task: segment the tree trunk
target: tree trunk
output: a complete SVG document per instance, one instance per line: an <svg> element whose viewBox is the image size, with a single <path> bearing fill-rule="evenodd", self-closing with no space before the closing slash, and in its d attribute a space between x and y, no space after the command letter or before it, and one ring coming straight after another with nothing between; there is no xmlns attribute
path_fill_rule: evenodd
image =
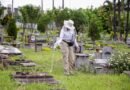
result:
<svg viewBox="0 0 130 90"><path fill-rule="evenodd" d="M34 29L33 28L33 23L31 23L31 32L32 34Z"/></svg>
<svg viewBox="0 0 130 90"><path fill-rule="evenodd" d="M125 41L124 39L125 43L126 43L128 35L129 29L128 31L129 27L128 29L129 25L128 26L129 22L129 12L130 4L129 6L130 0L127 0L127 7L128 5L127 10L127 18L125 32L126 30L125 35Z"/></svg>
<svg viewBox="0 0 130 90"><path fill-rule="evenodd" d="M25 25L27 24L23 23L23 30L22 37L22 41L24 41L25 33Z"/></svg>
<svg viewBox="0 0 130 90"><path fill-rule="evenodd" d="M113 15L114 13L113 22L113 29L114 33L113 40L116 41L117 40L117 36L116 31L117 33L116 22L116 0L113 1L114 6L114 10Z"/></svg>
<svg viewBox="0 0 130 90"><path fill-rule="evenodd" d="M49 43L49 36L47 32L48 31L45 31L46 33L47 39Z"/></svg>
<svg viewBox="0 0 130 90"><path fill-rule="evenodd" d="M121 2L122 1L118 0L118 30L120 33L119 40L122 41L122 36L121 25L120 20L121 22Z"/></svg>
<svg viewBox="0 0 130 90"><path fill-rule="evenodd" d="M92 40L93 46L93 50L94 48L96 44L95 45L95 40Z"/></svg>

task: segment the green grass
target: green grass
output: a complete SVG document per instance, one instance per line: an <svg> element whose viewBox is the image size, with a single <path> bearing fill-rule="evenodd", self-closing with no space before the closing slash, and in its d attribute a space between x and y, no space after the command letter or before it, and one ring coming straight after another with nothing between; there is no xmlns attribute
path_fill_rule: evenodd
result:
<svg viewBox="0 0 130 90"><path fill-rule="evenodd" d="M50 51L34 52L34 50L30 49L22 49L22 51L27 59L30 59L37 63L38 65L35 70L34 68L32 71L35 72L49 72L51 68L51 63L53 59L54 61L54 67L52 73L49 74L55 75L54 76L60 83L59 85L49 86L51 85L41 84L33 84L21 85L17 84L14 80L11 79L9 75L14 72L16 72L12 69L11 69L0 71L0 90L49 90L59 88L64 88L67 90L130 90L130 77L127 76L123 74L119 75L98 75L76 71L76 74L72 76L65 76L63 73L63 67L62 56L60 52L61 51ZM129 51L129 49L124 47L124 45L118 45L117 48L122 48L120 49L125 51L125 50ZM16 67L18 68L20 67ZM21 69L17 69L19 70Z"/></svg>

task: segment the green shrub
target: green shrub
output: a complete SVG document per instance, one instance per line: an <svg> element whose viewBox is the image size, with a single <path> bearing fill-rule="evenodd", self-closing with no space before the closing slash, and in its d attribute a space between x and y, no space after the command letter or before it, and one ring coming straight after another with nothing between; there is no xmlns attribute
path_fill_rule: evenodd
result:
<svg viewBox="0 0 130 90"><path fill-rule="evenodd" d="M9 24L8 22L7 30L8 36L12 36L14 41L15 39L16 41L17 36L17 32L18 30L16 26L15 20L14 19L10 19Z"/></svg>
<svg viewBox="0 0 130 90"><path fill-rule="evenodd" d="M96 43L96 46L103 47L104 45L103 41L96 41L95 45Z"/></svg>
<svg viewBox="0 0 130 90"><path fill-rule="evenodd" d="M117 51L117 52L114 53L110 59L110 60L109 64L110 62L110 68L115 69L113 70L117 73L121 73L125 70L130 70L130 55L127 53Z"/></svg>
<svg viewBox="0 0 130 90"><path fill-rule="evenodd" d="M108 45L106 45L113 48L113 49L117 46L110 44Z"/></svg>
<svg viewBox="0 0 130 90"><path fill-rule="evenodd" d="M86 49L93 48L93 45L91 44L85 44L84 47Z"/></svg>
<svg viewBox="0 0 130 90"><path fill-rule="evenodd" d="M41 16L38 22L38 30L41 32L45 32L48 26L47 25L51 22L51 18L47 15L46 14L42 16Z"/></svg>

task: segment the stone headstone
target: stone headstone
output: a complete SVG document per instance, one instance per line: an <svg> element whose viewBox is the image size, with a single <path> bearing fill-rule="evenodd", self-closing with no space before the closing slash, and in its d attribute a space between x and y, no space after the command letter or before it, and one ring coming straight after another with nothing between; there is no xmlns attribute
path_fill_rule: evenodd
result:
<svg viewBox="0 0 130 90"><path fill-rule="evenodd" d="M24 44L24 48L31 48L31 44L27 43L29 44Z"/></svg>
<svg viewBox="0 0 130 90"><path fill-rule="evenodd" d="M79 54L76 54L75 66L77 69L81 69L83 67L88 67L89 65L89 60L88 59L89 55L85 54L77 53Z"/></svg>
<svg viewBox="0 0 130 90"><path fill-rule="evenodd" d="M130 76L130 71L124 71L123 73L129 76Z"/></svg>
<svg viewBox="0 0 130 90"><path fill-rule="evenodd" d="M94 58L97 59L102 59L102 53L98 52L95 52L94 54Z"/></svg>
<svg viewBox="0 0 130 90"><path fill-rule="evenodd" d="M126 42L128 44L130 44L130 38L128 38Z"/></svg>
<svg viewBox="0 0 130 90"><path fill-rule="evenodd" d="M129 48L130 48L130 38L128 38L126 42Z"/></svg>
<svg viewBox="0 0 130 90"><path fill-rule="evenodd" d="M92 69L94 73L98 74L102 74L111 73L111 71L108 67L108 60L106 59L95 59L95 60L91 65L91 71Z"/></svg>
<svg viewBox="0 0 130 90"><path fill-rule="evenodd" d="M37 36L36 38L36 42L41 43L46 43L47 41L47 36Z"/></svg>
<svg viewBox="0 0 130 90"><path fill-rule="evenodd" d="M42 51L42 44L41 43L37 43L36 46L36 51Z"/></svg>
<svg viewBox="0 0 130 90"><path fill-rule="evenodd" d="M106 59L110 58L110 57L112 53L112 47L110 47L106 46L102 48L102 59Z"/></svg>

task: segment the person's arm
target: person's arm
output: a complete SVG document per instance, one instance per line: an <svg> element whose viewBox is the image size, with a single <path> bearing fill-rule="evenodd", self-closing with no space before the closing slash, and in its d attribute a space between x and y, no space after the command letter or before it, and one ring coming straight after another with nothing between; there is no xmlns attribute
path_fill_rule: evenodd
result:
<svg viewBox="0 0 130 90"><path fill-rule="evenodd" d="M76 47L79 47L76 37L77 35L76 30L74 30L75 38L74 42Z"/></svg>
<svg viewBox="0 0 130 90"><path fill-rule="evenodd" d="M74 42L76 47L80 47L79 46L77 42L76 38L75 37L75 42Z"/></svg>
<svg viewBox="0 0 130 90"><path fill-rule="evenodd" d="M62 42L64 30L64 28L63 26L60 33L60 37L59 38L54 45L54 49L55 48L59 45L60 45L61 41Z"/></svg>
<svg viewBox="0 0 130 90"><path fill-rule="evenodd" d="M60 39L59 39L58 43L59 45L62 41L64 34L64 27L62 27L60 34Z"/></svg>

